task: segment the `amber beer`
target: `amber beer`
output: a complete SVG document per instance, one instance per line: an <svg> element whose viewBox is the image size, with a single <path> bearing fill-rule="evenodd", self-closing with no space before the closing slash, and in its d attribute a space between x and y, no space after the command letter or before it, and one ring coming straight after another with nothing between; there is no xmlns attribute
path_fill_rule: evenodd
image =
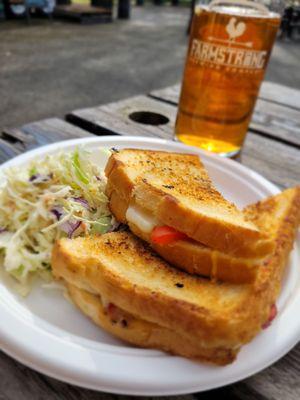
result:
<svg viewBox="0 0 300 400"><path fill-rule="evenodd" d="M177 138L186 144L193 145L227 156L231 156L239 152L244 140L267 64L280 22L280 15L269 12L261 14L260 10L233 6L220 6L213 8L206 6L201 6L196 8L192 26L190 40L181 93L175 131Z"/></svg>

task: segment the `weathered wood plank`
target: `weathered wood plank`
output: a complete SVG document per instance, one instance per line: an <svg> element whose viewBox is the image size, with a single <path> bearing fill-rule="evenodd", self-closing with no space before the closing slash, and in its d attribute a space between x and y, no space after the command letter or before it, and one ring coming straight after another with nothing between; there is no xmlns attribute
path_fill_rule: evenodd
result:
<svg viewBox="0 0 300 400"><path fill-rule="evenodd" d="M270 367L259 373L238 383L218 389L203 393L196 394L195 397L199 400L216 400L214 399L243 400L299 400L300 396L300 383L299 378L300 368L299 364L300 354L300 343L289 354Z"/></svg>
<svg viewBox="0 0 300 400"><path fill-rule="evenodd" d="M29 145L35 142L34 138L30 135L25 133L21 130L23 128L12 128L6 129L4 128L2 135L5 139L10 141L14 143L18 143L19 142L20 144Z"/></svg>
<svg viewBox="0 0 300 400"><path fill-rule="evenodd" d="M34 371L19 363L0 351L0 400L79 400L123 400L127 397L100 392L80 388L76 386L64 383ZM172 397L157 397L156 400L178 400L179 397L174 396ZM193 400L193 395L180 396L181 400ZM145 400L151 400L151 397L144 397Z"/></svg>
<svg viewBox="0 0 300 400"><path fill-rule="evenodd" d="M300 146L300 91L275 84L269 82L265 82L260 93L260 97L257 101L254 113L249 128L257 132L296 146ZM163 89L154 91L150 93L150 97L167 102L174 105L178 105L180 84ZM285 94L280 98L281 91ZM278 96L274 95L278 92Z"/></svg>
<svg viewBox="0 0 300 400"><path fill-rule="evenodd" d="M181 88L181 84L175 84L175 85L160 89L152 91L149 95L154 98L158 100L162 100L170 103L176 105L178 105L179 101L179 96Z"/></svg>
<svg viewBox="0 0 300 400"><path fill-rule="evenodd" d="M56 118L51 118L27 124L17 129L4 129L2 135L3 140L12 144L14 147L24 151L40 146L64 140L75 138L90 136L90 133L83 130L63 120Z"/></svg>
<svg viewBox="0 0 300 400"><path fill-rule="evenodd" d="M0 353L0 400L79 400L98 400L102 399L109 400L117 400L117 396L104 393L100 393L90 390L82 389L78 387L60 382L58 380L47 377L30 369L15 361L3 353Z"/></svg>
<svg viewBox="0 0 300 400"><path fill-rule="evenodd" d="M275 138L300 147L300 112L288 107L283 106L279 104L264 100L258 99L250 125L250 129L259 133L262 133L272 138Z"/></svg>
<svg viewBox="0 0 300 400"><path fill-rule="evenodd" d="M265 80L262 84L259 96L262 99L277 103L294 108L300 111L300 91L296 89Z"/></svg>
<svg viewBox="0 0 300 400"><path fill-rule="evenodd" d="M175 122L175 118L174 107L157 101L144 96L137 96L132 98L98 107L76 110L67 115L67 120L95 134L124 134L132 136L154 136L164 138L170 138L170 132ZM137 122L131 119L129 115L134 115L137 119L145 121L145 123ZM164 121L159 121L157 114L162 115L167 119ZM155 126L150 123L156 123L163 122Z"/></svg>
<svg viewBox="0 0 300 400"><path fill-rule="evenodd" d="M300 382L299 378L300 372L300 344L298 344L288 355L280 360L271 367L262 372L255 375L249 378L245 381L248 387L252 387L261 395L267 399L282 400L282 399L289 400L296 400L300 399Z"/></svg>
<svg viewBox="0 0 300 400"><path fill-rule="evenodd" d="M0 164L14 157L22 152L22 150L18 149L18 147L10 143L9 143L1 138L0 139Z"/></svg>
<svg viewBox="0 0 300 400"><path fill-rule="evenodd" d="M268 179L278 185L285 188L299 184L300 180L300 151L296 148L279 142L273 141L267 138L249 132L246 139L241 156L242 163L263 175Z"/></svg>
<svg viewBox="0 0 300 400"><path fill-rule="evenodd" d="M277 103L282 105L300 110L300 91L296 89L268 81L262 83L259 94L259 98L268 101ZM179 96L181 85L179 83L169 87L156 90L151 92L150 95L158 99L161 99L170 102L174 104L178 104L179 100Z"/></svg>

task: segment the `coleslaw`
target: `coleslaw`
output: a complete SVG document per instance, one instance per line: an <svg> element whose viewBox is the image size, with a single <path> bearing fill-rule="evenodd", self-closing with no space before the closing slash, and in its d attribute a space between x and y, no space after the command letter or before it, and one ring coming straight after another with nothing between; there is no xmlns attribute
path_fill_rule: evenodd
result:
<svg viewBox="0 0 300 400"><path fill-rule="evenodd" d="M63 153L47 156L43 159L33 161L27 166L7 169L4 174L3 184L0 193L0 248L2 265L7 273L18 281L18 292L23 295L27 295L32 286L32 277L39 276L46 280L51 280L51 267L50 263L52 247L55 241L63 237L71 238L89 234L101 234L116 228L116 223L108 210L108 200L105 194L106 179L103 170L93 163L89 152L83 148L78 148L70 153Z"/></svg>

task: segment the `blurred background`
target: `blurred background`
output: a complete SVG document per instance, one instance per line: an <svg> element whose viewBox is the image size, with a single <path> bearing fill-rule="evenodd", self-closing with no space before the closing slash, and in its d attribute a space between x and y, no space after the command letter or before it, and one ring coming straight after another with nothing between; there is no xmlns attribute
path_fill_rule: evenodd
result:
<svg viewBox="0 0 300 400"><path fill-rule="evenodd" d="M64 116L69 110L103 104L174 84L181 79L188 39L187 31L191 12L191 2L187 0L156 0L152 1L138 0L134 3L127 0L116 2L110 0L0 0L0 128L18 126L27 122L53 116ZM265 79L274 82L300 89L299 63L300 59L300 2L287 1L284 16Z"/></svg>

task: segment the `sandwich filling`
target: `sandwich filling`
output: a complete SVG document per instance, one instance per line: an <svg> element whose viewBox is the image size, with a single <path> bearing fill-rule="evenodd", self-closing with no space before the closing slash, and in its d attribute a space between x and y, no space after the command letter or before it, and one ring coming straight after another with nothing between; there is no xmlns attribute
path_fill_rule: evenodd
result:
<svg viewBox="0 0 300 400"><path fill-rule="evenodd" d="M129 224L133 224L141 231L146 234L150 235L150 239L152 243L163 245L169 244L178 240L189 240L188 236L181 232L180 232L173 228L166 225L164 225L151 215L146 213L135 206L129 206L126 213L126 218Z"/></svg>
<svg viewBox="0 0 300 400"><path fill-rule="evenodd" d="M143 232L147 233L151 233L154 228L159 224L157 220L152 216L142 211L136 207L134 206L129 206L126 213L126 218L129 223L133 223L134 224Z"/></svg>

